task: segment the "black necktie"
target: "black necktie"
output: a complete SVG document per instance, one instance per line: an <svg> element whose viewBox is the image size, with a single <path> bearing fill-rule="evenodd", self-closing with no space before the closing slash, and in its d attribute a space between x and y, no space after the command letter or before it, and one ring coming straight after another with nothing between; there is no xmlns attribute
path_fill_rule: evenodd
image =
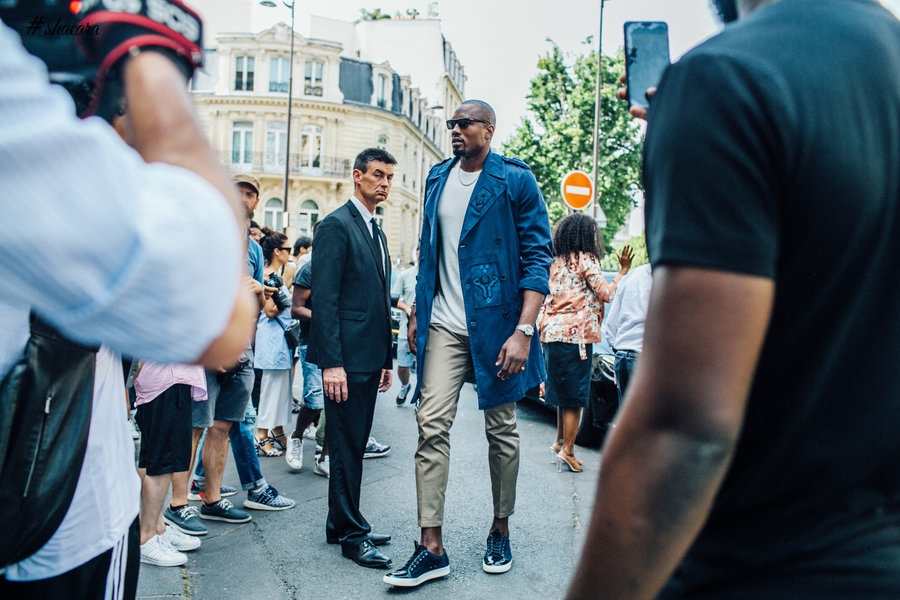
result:
<svg viewBox="0 0 900 600"><path fill-rule="evenodd" d="M384 274L384 270L383 263L384 257L382 250L379 233L378 234L379 228L374 217L373 216L370 220L372 228L372 235L376 251L376 255L380 273Z"/></svg>

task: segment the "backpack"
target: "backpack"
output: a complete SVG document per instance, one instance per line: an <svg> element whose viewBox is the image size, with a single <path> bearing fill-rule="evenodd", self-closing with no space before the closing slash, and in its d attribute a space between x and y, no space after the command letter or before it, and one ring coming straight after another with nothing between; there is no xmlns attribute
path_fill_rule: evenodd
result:
<svg viewBox="0 0 900 600"><path fill-rule="evenodd" d="M86 449L92 409L96 348L88 348L69 341L32 315L30 336L23 357L12 366L0 382L0 532L0 567L23 560L41 548L57 530L69 507L78 481Z"/></svg>

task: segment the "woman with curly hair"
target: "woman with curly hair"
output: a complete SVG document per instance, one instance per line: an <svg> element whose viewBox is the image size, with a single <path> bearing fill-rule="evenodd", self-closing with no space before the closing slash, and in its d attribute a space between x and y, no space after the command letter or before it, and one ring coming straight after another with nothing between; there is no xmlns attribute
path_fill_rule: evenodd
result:
<svg viewBox="0 0 900 600"><path fill-rule="evenodd" d="M598 248L602 246L598 229L593 219L586 215L575 213L564 218L557 225L553 236L554 258L550 272L550 294L545 298L538 321L547 375L545 390L546 404L557 407L557 437L550 449L557 458L558 471L564 463L570 471L579 472L583 470L582 462L574 457L574 443L580 422L582 409L589 402L592 358L592 344L600 341L604 306L613 297L618 283L630 268L633 256L632 248L626 244L618 258L621 267L612 282L607 283L600 266Z"/></svg>

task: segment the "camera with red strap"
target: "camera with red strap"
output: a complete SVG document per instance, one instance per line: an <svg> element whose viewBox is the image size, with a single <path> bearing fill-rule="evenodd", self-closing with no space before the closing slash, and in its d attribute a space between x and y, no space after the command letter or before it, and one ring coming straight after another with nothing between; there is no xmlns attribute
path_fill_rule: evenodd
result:
<svg viewBox="0 0 900 600"><path fill-rule="evenodd" d="M92 100L84 115L109 113L111 103L118 104L122 88L122 66L125 58L147 50L157 51L169 57L188 80L202 63L202 22L198 14L179 0L87 0L82 3L79 25L96 34L77 36L77 45L88 61L98 65Z"/></svg>

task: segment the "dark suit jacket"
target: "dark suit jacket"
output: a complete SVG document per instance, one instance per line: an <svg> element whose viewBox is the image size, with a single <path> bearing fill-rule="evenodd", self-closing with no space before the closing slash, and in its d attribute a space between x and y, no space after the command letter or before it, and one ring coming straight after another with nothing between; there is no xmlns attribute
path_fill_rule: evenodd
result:
<svg viewBox="0 0 900 600"><path fill-rule="evenodd" d="M342 365L347 372L372 372L392 368L390 302L390 260L384 235L379 228L384 257L383 264L379 267L382 260L364 218L350 200L321 221L316 232L312 257L312 272L311 295L315 309L312 313L310 336L306 359L323 369Z"/></svg>

